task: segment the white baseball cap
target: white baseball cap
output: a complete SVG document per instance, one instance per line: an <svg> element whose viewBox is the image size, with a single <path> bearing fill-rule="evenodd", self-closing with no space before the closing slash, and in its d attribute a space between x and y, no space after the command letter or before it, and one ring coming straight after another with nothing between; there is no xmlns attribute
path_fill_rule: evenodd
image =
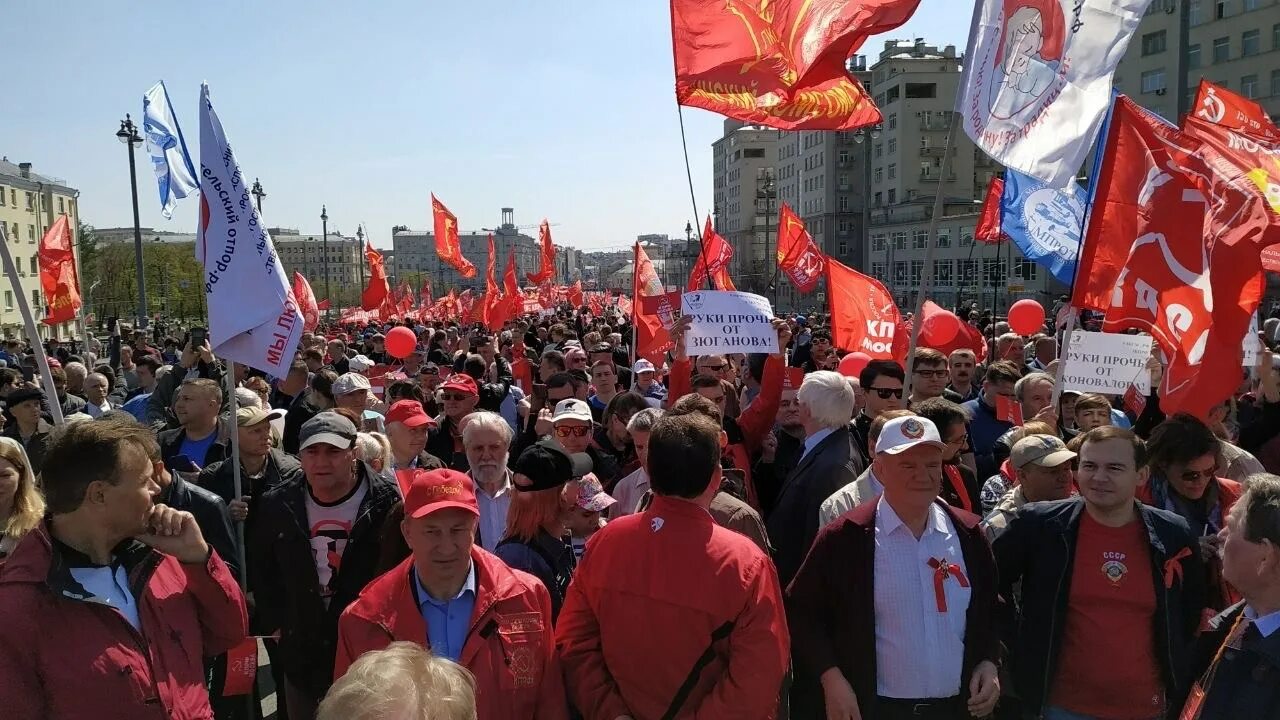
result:
<svg viewBox="0 0 1280 720"><path fill-rule="evenodd" d="M885 423L877 440L874 452L895 455L922 444L927 444L945 450L946 446L933 422L926 418L917 416L906 416L892 419Z"/></svg>
<svg viewBox="0 0 1280 720"><path fill-rule="evenodd" d="M364 372L372 368L375 364L371 359L364 355L358 354L348 360L348 366L351 371L358 373Z"/></svg>
<svg viewBox="0 0 1280 720"><path fill-rule="evenodd" d="M560 401L556 406L553 415L553 424L562 420L577 420L592 423L593 417L589 405L584 401L574 398L570 398Z"/></svg>
<svg viewBox="0 0 1280 720"><path fill-rule="evenodd" d="M637 360L632 369L633 373L638 374L646 372L656 372L656 369L652 362L642 358Z"/></svg>

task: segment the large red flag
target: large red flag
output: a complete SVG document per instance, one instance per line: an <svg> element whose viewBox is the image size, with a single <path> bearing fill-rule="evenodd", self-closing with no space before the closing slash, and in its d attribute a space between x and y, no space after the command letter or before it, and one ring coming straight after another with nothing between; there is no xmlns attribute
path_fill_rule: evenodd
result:
<svg viewBox="0 0 1280 720"><path fill-rule="evenodd" d="M471 278L475 276L476 272L475 266L462 255L456 216L441 202L431 194L435 240L437 253L441 260L449 264L465 278Z"/></svg>
<svg viewBox="0 0 1280 720"><path fill-rule="evenodd" d="M309 283L305 277L299 272L295 271L293 281L293 291L298 307L304 317L304 330L308 332L314 331L319 322L319 308Z"/></svg>
<svg viewBox="0 0 1280 720"><path fill-rule="evenodd" d="M576 308L582 307L584 302L584 295L581 280L577 279L569 289L568 294L568 301Z"/></svg>
<svg viewBox="0 0 1280 720"><path fill-rule="evenodd" d="M432 288L430 279L424 275L420 291L420 300L422 309L431 307L433 303L432 296Z"/></svg>
<svg viewBox="0 0 1280 720"><path fill-rule="evenodd" d="M524 313L524 297L519 287L517 274L515 252L510 252L503 276L502 300L507 318L517 318Z"/></svg>
<svg viewBox="0 0 1280 720"><path fill-rule="evenodd" d="M44 234L38 247L38 260L41 284L47 308L47 314L43 320L46 324L53 325L73 320L81 303L69 217L63 213Z"/></svg>
<svg viewBox="0 0 1280 720"><path fill-rule="evenodd" d="M734 254L733 247L714 231L710 216L708 216L703 230L701 247L687 284L687 291L702 289L709 276L715 290L734 291L736 288L728 271L728 266Z"/></svg>
<svg viewBox="0 0 1280 720"><path fill-rule="evenodd" d="M1002 214L1001 203L1004 190L1004 182L1002 178L996 177L989 182L977 227L975 229L974 236L978 241L989 244L998 244L1009 239L1002 229Z"/></svg>
<svg viewBox="0 0 1280 720"><path fill-rule="evenodd" d="M397 288L397 297L395 309L402 317L414 308L414 294L408 282L403 280Z"/></svg>
<svg viewBox="0 0 1280 720"><path fill-rule="evenodd" d="M777 0L770 2L671 0L671 11L677 99L680 104L710 110L745 122L783 129L847 130L880 122L882 116L861 85L847 73L846 62L869 36L886 32L903 24L915 10L920 0Z"/></svg>
<svg viewBox="0 0 1280 720"><path fill-rule="evenodd" d="M365 254L370 266L370 275L367 287L362 291L361 304L362 309L371 311L380 309L391 294L384 266L384 260L382 254L375 250L370 243L366 242Z"/></svg>
<svg viewBox="0 0 1280 720"><path fill-rule="evenodd" d="M525 273L530 282L539 285L555 280L555 250L551 235L549 222L543 218L539 228L540 257L541 261L540 268L537 273Z"/></svg>
<svg viewBox="0 0 1280 720"><path fill-rule="evenodd" d="M633 253L633 290L632 321L636 336L634 351L636 358L645 358L656 364L662 364L663 354L673 347L670 331L672 319L668 314L666 321L659 312L646 312L642 298L662 296L665 289L644 249L636 242Z"/></svg>
<svg viewBox="0 0 1280 720"><path fill-rule="evenodd" d="M850 352L861 351L873 359L896 359L894 349L895 334L900 318L896 303L879 281L845 266L831 258L826 259L827 294L834 345Z"/></svg>
<svg viewBox="0 0 1280 720"><path fill-rule="evenodd" d="M802 221L785 202L779 210L777 260L780 268L802 295L813 291L823 273L824 266L829 260L814 241L806 229Z"/></svg>
<svg viewBox="0 0 1280 720"><path fill-rule="evenodd" d="M1151 333L1170 362L1161 387L1161 407L1167 413L1185 411L1203 418L1239 385L1241 362L1241 342L1263 291L1260 250L1266 243L1268 217L1258 189L1232 176L1230 164L1206 142L1170 126L1121 95L1115 101L1090 222L1082 248L1073 306L1104 310L1103 330L1115 332L1135 328Z"/></svg>

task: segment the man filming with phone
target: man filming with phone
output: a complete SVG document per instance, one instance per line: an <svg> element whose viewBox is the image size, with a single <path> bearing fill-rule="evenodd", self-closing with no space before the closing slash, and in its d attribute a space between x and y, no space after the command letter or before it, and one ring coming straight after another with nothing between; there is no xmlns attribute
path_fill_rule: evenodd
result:
<svg viewBox="0 0 1280 720"><path fill-rule="evenodd" d="M146 423L153 427L173 428L177 425L170 413L178 389L185 380L201 378L210 380L221 387L223 372L223 368L213 354L208 340L207 331L203 328L192 328L184 345L179 361L168 374L158 380L149 400L146 415Z"/></svg>

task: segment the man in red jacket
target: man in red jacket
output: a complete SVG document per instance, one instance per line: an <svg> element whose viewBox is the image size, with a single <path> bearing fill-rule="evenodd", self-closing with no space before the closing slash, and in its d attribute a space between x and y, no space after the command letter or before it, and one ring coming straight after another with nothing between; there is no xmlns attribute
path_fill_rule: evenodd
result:
<svg viewBox="0 0 1280 720"><path fill-rule="evenodd" d="M81 718L132 720L206 719L213 716L205 686L203 658L226 652L244 639L248 621L243 596L224 563L205 541L192 514L152 503L163 464L149 459L160 454L152 433L131 419L109 419L68 425L53 442L42 471L43 487L51 519L25 537L7 561L0 583L0 606L5 610L0 636L0 714L7 720L77 720Z"/></svg>
<svg viewBox="0 0 1280 720"><path fill-rule="evenodd" d="M776 572L765 553L746 537L715 524L707 508L720 486L720 430L715 421L699 413L662 417L650 432L648 465L653 501L645 511L613 520L593 536L575 573L556 627L556 640L571 700L587 720L674 717L769 719L775 716L783 678L789 664L789 639Z"/></svg>
<svg viewBox="0 0 1280 720"><path fill-rule="evenodd" d="M401 531L413 554L405 562L371 582L341 616L334 679L341 678L360 654L403 640L425 644L435 654L462 664L475 675L478 716L487 720L561 720L568 716L563 683L554 650L549 591L532 575L508 568L499 558L474 544L479 513L471 478L461 472L446 470L416 471L405 497Z"/></svg>

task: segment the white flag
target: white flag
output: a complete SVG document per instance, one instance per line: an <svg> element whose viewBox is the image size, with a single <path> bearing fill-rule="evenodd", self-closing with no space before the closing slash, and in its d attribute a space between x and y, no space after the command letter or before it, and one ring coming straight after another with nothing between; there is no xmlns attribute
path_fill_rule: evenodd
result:
<svg viewBox="0 0 1280 720"><path fill-rule="evenodd" d="M993 160L1064 189L1082 167L1112 98L1112 75L1151 0L980 0L976 5L956 109L962 117L965 131Z"/></svg>
<svg viewBox="0 0 1280 720"><path fill-rule="evenodd" d="M284 377L294 358L304 323L273 244L260 219L237 162L210 101L208 84L202 84L200 107L201 210L196 247L196 258L203 264L211 349L217 356Z"/></svg>
<svg viewBox="0 0 1280 720"><path fill-rule="evenodd" d="M147 150L151 157L158 184L162 213L166 219L170 219L177 200L183 198L198 187L193 166L179 125L162 80L153 86L144 94L143 129Z"/></svg>

